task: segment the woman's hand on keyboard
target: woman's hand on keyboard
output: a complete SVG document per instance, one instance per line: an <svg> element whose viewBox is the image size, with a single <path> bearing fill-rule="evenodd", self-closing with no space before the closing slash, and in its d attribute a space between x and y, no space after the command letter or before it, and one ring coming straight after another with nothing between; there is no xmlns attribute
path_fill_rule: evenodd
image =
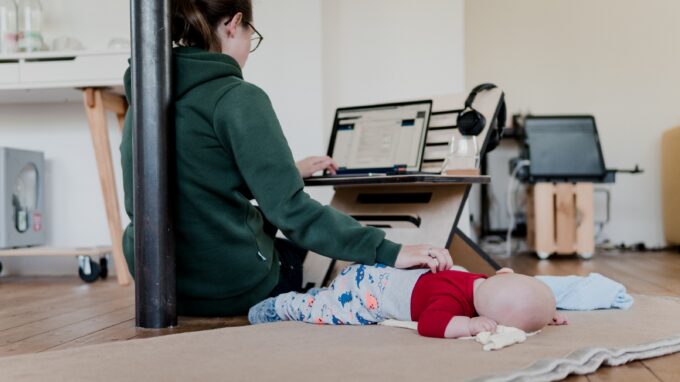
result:
<svg viewBox="0 0 680 382"><path fill-rule="evenodd" d="M322 170L328 170L331 174L335 175L338 168L338 164L331 158L327 156L313 156L304 159L296 163L296 166L302 178L306 178L310 177L315 173Z"/></svg>

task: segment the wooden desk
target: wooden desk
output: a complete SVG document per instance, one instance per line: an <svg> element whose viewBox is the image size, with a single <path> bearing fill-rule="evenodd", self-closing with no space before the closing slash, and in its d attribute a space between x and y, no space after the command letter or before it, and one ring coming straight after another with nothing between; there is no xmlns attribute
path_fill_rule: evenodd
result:
<svg viewBox="0 0 680 382"><path fill-rule="evenodd" d="M122 250L122 226L115 180L113 163L110 150L109 133L107 123L107 112L113 112L116 116L121 131L128 106L122 93L123 76L130 53L127 49L115 51L85 51L21 53L0 56L0 103L34 103L83 101L91 133L112 245L112 252L119 284L128 285L131 281ZM54 253L77 256L82 252L75 248L69 252L61 248ZM30 254L34 251L25 251L18 254Z"/></svg>
<svg viewBox="0 0 680 382"><path fill-rule="evenodd" d="M485 176L403 175L398 176L348 177L313 178L305 180L306 186L334 186L335 193L329 205L353 217L364 225L377 227L386 231L386 238L401 244L429 244L436 247L448 248L456 265L460 265L473 272L492 274L501 267L463 233L457 226L472 185L489 183L490 178ZM336 272L349 263L329 259L311 252L307 255L303 268L303 284L317 286L325 284L335 276Z"/></svg>

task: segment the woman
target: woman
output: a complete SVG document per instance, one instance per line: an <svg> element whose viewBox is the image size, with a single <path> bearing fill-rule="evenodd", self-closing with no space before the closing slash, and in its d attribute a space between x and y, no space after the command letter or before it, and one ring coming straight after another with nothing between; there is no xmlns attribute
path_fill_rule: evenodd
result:
<svg viewBox="0 0 680 382"><path fill-rule="evenodd" d="M362 226L350 217L311 199L303 190L303 179L322 169L335 170L336 164L328 157L314 157L295 163L269 99L261 89L243 80L241 69L262 40L254 26L251 0L176 0L173 16L173 40L179 46L174 49L175 87L177 205L176 226L177 293L179 314L211 316L243 314L253 305L269 296L301 289L301 261L307 249L332 258L366 264L380 263L401 268L428 266L434 271L450 267L451 259L447 250L424 245L402 246L385 239L382 230ZM129 112L121 146L126 210L132 221L132 131ZM123 246L128 265L134 276L134 228L132 222L125 230ZM275 239L277 229L305 251L287 241ZM130 98L130 70L125 74L126 94ZM258 207L251 205L252 198L257 201Z"/></svg>

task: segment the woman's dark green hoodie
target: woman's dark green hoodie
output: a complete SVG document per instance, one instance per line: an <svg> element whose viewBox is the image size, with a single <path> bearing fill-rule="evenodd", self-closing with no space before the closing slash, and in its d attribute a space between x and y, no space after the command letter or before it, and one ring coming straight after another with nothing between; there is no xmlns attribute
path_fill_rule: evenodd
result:
<svg viewBox="0 0 680 382"><path fill-rule="evenodd" d="M312 199L303 190L304 185L269 99L262 90L244 80L238 63L231 57L194 48L174 48L175 81L176 181L176 249L178 306L181 315L223 315L242 314L252 305L266 297L278 282L279 274L278 256L273 245L275 232L267 227L268 220L288 238L302 247L332 258L369 264L377 262L393 266L400 249L399 245L384 239L384 231L362 226L352 218ZM133 216L132 124L130 111L126 117L121 149L126 210L131 220ZM123 244L127 263L134 276L134 228L132 222L125 230ZM129 68L125 75L125 88L128 102L131 96ZM256 199L259 209L253 206L251 199Z"/></svg>

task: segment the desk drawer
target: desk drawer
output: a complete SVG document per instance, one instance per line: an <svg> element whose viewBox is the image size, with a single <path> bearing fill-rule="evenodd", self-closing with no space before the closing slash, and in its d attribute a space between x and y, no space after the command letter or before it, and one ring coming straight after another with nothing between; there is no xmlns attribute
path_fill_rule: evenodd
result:
<svg viewBox="0 0 680 382"><path fill-rule="evenodd" d="M446 158L448 151L448 147L446 144L441 146L426 146L424 154L423 159L431 161L436 160L442 160Z"/></svg>
<svg viewBox="0 0 680 382"><path fill-rule="evenodd" d="M10 61L11 62L4 62L0 61L0 84L4 85L17 84L19 83L19 63Z"/></svg>
<svg viewBox="0 0 680 382"><path fill-rule="evenodd" d="M26 84L39 83L61 83L91 81L96 81L110 79L122 79L124 72L127 67L128 54L114 53L116 54L104 54L60 57L36 60L27 60L21 65L20 76L21 82Z"/></svg>
<svg viewBox="0 0 680 382"><path fill-rule="evenodd" d="M428 130L426 144L434 144L449 143L451 139L454 135L457 130L454 128L447 129L434 129ZM460 137L459 133L456 137Z"/></svg>

